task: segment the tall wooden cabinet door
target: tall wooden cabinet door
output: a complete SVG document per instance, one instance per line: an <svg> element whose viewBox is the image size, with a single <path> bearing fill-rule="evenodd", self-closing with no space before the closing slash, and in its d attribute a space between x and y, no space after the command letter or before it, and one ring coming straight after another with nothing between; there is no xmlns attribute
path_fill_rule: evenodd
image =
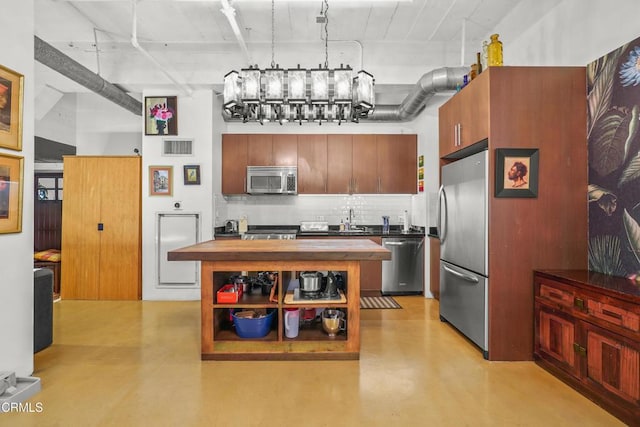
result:
<svg viewBox="0 0 640 427"><path fill-rule="evenodd" d="M101 192L102 206L100 218L103 228L101 232L99 278L99 300L138 300L141 296L141 157L122 158L116 157L101 159Z"/></svg>
<svg viewBox="0 0 640 427"><path fill-rule="evenodd" d="M63 179L64 195L62 218L62 247L61 251L64 255L64 260L61 264L61 298L66 299L98 299L99 293L99 259L101 235L98 226L100 216L101 204L100 187L102 182L95 172L100 170L97 158L88 158L64 156L64 175Z"/></svg>
<svg viewBox="0 0 640 427"><path fill-rule="evenodd" d="M580 364L577 354L574 349L574 343L576 343L576 321L571 317L558 311L548 308L544 305L536 304L536 328L537 338L535 344L535 352L552 364L576 377L580 375L579 368Z"/></svg>
<svg viewBox="0 0 640 427"><path fill-rule="evenodd" d="M460 119L459 109L460 104L458 99L455 95L441 106L438 111L439 125L438 131L439 133L439 154L441 158L453 152L457 151L458 147L458 126Z"/></svg>
<svg viewBox="0 0 640 427"><path fill-rule="evenodd" d="M417 136L414 134L402 135L376 135L378 157L377 162L378 166L379 182L379 193L394 194L413 194L417 193Z"/></svg>
<svg viewBox="0 0 640 427"><path fill-rule="evenodd" d="M328 165L327 188L327 193L334 194L347 194L355 192L353 188L352 169L352 135L327 135L327 161Z"/></svg>
<svg viewBox="0 0 640 427"><path fill-rule="evenodd" d="M298 136L295 134L273 134L273 164L276 166L297 166L297 146Z"/></svg>
<svg viewBox="0 0 640 427"><path fill-rule="evenodd" d="M249 134L247 137L247 165L252 166L270 166L274 165L273 156L273 139L271 134Z"/></svg>
<svg viewBox="0 0 640 427"><path fill-rule="evenodd" d="M246 193L246 177L247 155L247 135L243 134L224 134L222 137L222 174L221 185L223 194L239 194Z"/></svg>
<svg viewBox="0 0 640 427"><path fill-rule="evenodd" d="M489 136L489 72L481 78L479 77L462 90L455 95L460 106L458 112L460 125L458 130L460 141L458 149L469 146L486 138Z"/></svg>
<svg viewBox="0 0 640 427"><path fill-rule="evenodd" d="M624 338L590 324L582 322L586 332L587 378L616 396L636 405L640 405L640 348L637 343L632 343Z"/></svg>
<svg viewBox="0 0 640 427"><path fill-rule="evenodd" d="M360 285L361 291L374 291L381 292L382 284L382 261L361 261L360 266ZM374 236L376 237L369 237L370 240L379 245L383 244L381 243L382 237ZM354 236L353 238L363 238Z"/></svg>
<svg viewBox="0 0 640 427"><path fill-rule="evenodd" d="M298 140L298 192L302 194L323 194L327 192L327 135L299 135Z"/></svg>
<svg viewBox="0 0 640 427"><path fill-rule="evenodd" d="M352 141L353 163L352 161L353 193L362 194L373 194L378 193L379 186L377 165L378 163L378 152L376 140L376 136L372 134L359 134L353 136Z"/></svg>

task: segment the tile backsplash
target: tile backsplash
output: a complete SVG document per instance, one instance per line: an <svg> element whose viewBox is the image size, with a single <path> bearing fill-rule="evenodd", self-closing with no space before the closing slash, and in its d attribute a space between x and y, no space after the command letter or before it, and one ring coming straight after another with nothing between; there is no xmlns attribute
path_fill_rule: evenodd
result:
<svg viewBox="0 0 640 427"><path fill-rule="evenodd" d="M412 200L412 195L326 195L270 196L242 196L216 197L216 210L217 214L216 225L222 225L226 219L237 219L244 215L247 216L249 225L297 225L302 221L308 221L319 220L328 221L329 225L336 225L349 216L349 209L353 210L352 220L355 225L382 225L382 215L389 215L391 225L401 224L401 216L406 209L411 214Z"/></svg>

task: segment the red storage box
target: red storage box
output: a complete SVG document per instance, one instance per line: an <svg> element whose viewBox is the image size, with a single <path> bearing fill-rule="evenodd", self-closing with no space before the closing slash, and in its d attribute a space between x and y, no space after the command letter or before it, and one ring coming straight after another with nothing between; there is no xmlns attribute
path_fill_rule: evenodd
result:
<svg viewBox="0 0 640 427"><path fill-rule="evenodd" d="M240 288L236 289L233 284L225 284L217 293L217 303L221 304L230 303L237 303L242 295L242 289Z"/></svg>

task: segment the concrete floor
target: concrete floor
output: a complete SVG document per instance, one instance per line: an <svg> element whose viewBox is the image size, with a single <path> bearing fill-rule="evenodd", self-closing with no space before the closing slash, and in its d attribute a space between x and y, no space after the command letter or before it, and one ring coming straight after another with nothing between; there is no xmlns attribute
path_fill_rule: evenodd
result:
<svg viewBox="0 0 640 427"><path fill-rule="evenodd" d="M482 357L480 351L450 327L438 321L438 302L420 297L396 297L403 310L361 310L361 359L357 361L296 361L204 362L200 360L200 302L153 302L61 301L54 304L54 345L36 354L34 375L41 378L43 389L28 402L41 404L43 412L0 414L0 425L23 426L329 426L615 426L624 424L531 362L487 362Z"/></svg>

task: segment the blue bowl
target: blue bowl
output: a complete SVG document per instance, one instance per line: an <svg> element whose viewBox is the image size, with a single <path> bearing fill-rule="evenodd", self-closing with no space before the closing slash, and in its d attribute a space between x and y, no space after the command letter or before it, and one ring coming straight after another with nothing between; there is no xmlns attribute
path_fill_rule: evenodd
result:
<svg viewBox="0 0 640 427"><path fill-rule="evenodd" d="M232 313L233 323L235 327L237 335L243 338L261 338L268 335L276 311L273 310L264 317L258 318L244 318L236 317L235 311Z"/></svg>

